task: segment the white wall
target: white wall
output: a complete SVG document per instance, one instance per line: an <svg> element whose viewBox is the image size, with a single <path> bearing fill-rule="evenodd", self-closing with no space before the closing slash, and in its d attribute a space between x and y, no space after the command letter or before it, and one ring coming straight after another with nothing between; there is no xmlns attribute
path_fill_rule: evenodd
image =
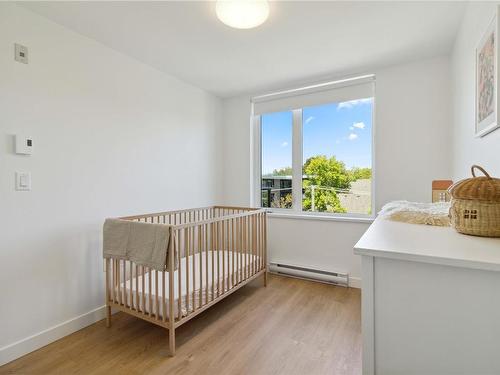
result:
<svg viewBox="0 0 500 375"><path fill-rule="evenodd" d="M101 226L105 217L214 204L219 198L217 161L220 108L220 100L211 95L53 23L11 3L0 3L0 283L1 287L0 328L0 363L8 358L11 348L5 346L102 306L104 302L104 287L101 253ZM35 153L30 157L13 154L12 135L23 131L34 138ZM14 191L14 171L31 171L33 180L31 193ZM30 62L26 65L14 61L14 42L28 46Z"/></svg>
<svg viewBox="0 0 500 375"><path fill-rule="evenodd" d="M451 113L449 60L446 56L384 69L376 70L376 202L377 210L390 200L403 199L419 201L430 201L431 180L450 178L450 139ZM304 265L349 272L355 280L360 277L360 263L358 257L352 254L353 246L367 228L369 224L282 218L269 219L269 251L271 261L286 261ZM250 110L249 97L226 99L223 103L224 133L224 196L227 203L244 205L249 204L250 156L250 127L249 122Z"/></svg>
<svg viewBox="0 0 500 375"><path fill-rule="evenodd" d="M493 175L500 176L500 130L498 129L482 138L474 138L475 116L475 48L493 17L498 3L492 2L483 2L477 3L471 2L467 6L459 33L456 40L452 55L453 109L454 118L453 127L453 146L452 150L453 160L452 170L454 179L458 180L470 176L470 165L479 164L483 166Z"/></svg>

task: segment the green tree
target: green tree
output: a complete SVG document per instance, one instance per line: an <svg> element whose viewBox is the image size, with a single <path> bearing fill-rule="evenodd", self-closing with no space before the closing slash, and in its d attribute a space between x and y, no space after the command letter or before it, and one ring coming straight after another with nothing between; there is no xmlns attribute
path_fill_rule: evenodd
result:
<svg viewBox="0 0 500 375"><path fill-rule="evenodd" d="M329 158L323 155L319 155L307 159L303 167L303 174L308 177L303 182L304 191L303 206L305 210L312 210L312 193L314 189L314 209L317 211L338 212L342 213L347 211L342 207L336 191L338 189L349 189L351 182L351 176L344 163L338 160L333 156Z"/></svg>
<svg viewBox="0 0 500 375"><path fill-rule="evenodd" d="M371 168L360 168L354 167L350 170L351 180L354 181L361 179L370 179L372 174L371 172Z"/></svg>

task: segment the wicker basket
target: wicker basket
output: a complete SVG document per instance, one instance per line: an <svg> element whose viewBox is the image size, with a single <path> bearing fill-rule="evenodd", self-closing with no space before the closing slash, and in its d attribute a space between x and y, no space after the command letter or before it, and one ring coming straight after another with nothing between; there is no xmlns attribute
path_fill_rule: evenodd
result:
<svg viewBox="0 0 500 375"><path fill-rule="evenodd" d="M479 166L475 165L471 168L473 178L466 179L458 182L451 186L448 190L452 198L450 212L451 221L452 225L458 232L471 235L490 237L500 237L500 179L491 177L484 169ZM476 168L485 175L481 177L476 177L475 172Z"/></svg>

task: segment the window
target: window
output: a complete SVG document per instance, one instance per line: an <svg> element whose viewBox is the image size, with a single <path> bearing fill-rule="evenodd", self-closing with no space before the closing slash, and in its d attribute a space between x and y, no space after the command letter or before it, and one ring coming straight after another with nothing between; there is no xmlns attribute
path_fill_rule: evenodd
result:
<svg viewBox="0 0 500 375"><path fill-rule="evenodd" d="M261 115L261 149L262 155L261 204L263 207L284 208L292 208L292 112L289 111L266 114Z"/></svg>
<svg viewBox="0 0 500 375"><path fill-rule="evenodd" d="M372 215L373 205L372 194L373 190L372 155L374 99L374 76L366 76L361 78L322 85L319 90L317 86L254 98L254 117L256 146L254 164L258 167L254 170L255 198L260 206L283 210L287 212L316 213L366 217Z"/></svg>

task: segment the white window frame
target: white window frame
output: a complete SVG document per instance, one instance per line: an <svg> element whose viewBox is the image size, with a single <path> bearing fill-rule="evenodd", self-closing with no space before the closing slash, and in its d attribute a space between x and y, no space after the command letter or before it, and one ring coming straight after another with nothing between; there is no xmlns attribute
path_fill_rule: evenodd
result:
<svg viewBox="0 0 500 375"><path fill-rule="evenodd" d="M375 205L376 165L375 145L376 123L376 99L375 84L374 84L372 109L371 150L371 167L372 171L371 192L371 214L345 213L317 212L303 211L302 202L302 174L303 152L303 123L302 108L292 109L292 200L293 204L291 209L278 208L269 208L271 216L295 219L310 219L343 221L366 222L371 222L375 217L376 203ZM251 104L251 129L250 133L251 145L251 174L250 178L251 182L251 193L250 202L253 207L261 207L262 150L261 115L254 115L254 102L252 99ZM329 83L317 85L319 87L336 82L329 82ZM315 86L307 86L308 89ZM287 93L294 90L286 90Z"/></svg>

